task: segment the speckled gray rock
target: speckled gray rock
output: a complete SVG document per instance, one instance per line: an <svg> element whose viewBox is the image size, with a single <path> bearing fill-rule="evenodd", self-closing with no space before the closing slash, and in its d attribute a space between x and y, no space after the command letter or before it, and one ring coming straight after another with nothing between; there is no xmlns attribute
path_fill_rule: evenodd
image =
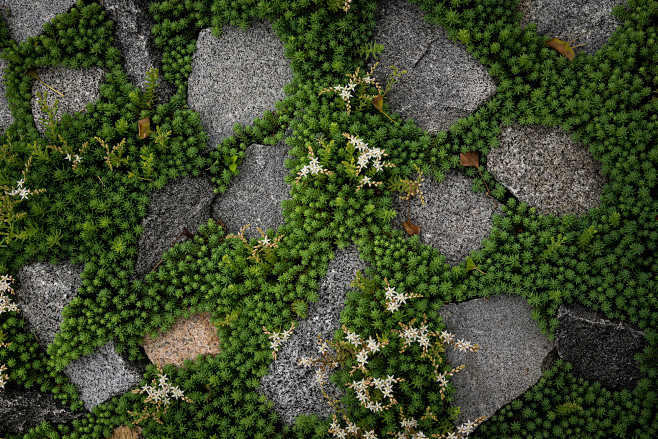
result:
<svg viewBox="0 0 658 439"><path fill-rule="evenodd" d="M37 391L21 389L20 391L0 389L0 431L23 434L27 434L29 429L36 427L45 421L57 424L69 422L80 417L88 415L85 411L74 413L64 406L50 394L41 393Z"/></svg>
<svg viewBox="0 0 658 439"><path fill-rule="evenodd" d="M321 334L323 340L332 340L335 331L340 328L339 319L350 284L356 276L357 270L364 271L366 267L365 263L359 259L359 254L355 245L347 249L337 251L334 258L329 264L326 277L320 282L317 302L309 304L308 317L298 322L291 337L280 345L277 359L270 363L269 374L263 377L258 392L266 396L274 402L274 408L286 424L292 424L298 414L315 414L326 419L333 411L322 394L315 377L316 368L298 365L298 359L304 357L319 358L318 343L318 335ZM332 398L339 398L344 394L333 383L328 382L323 386L326 393Z"/></svg>
<svg viewBox="0 0 658 439"><path fill-rule="evenodd" d="M260 227L264 232L269 228L275 230L286 222L282 214L281 202L286 199L290 199L290 186L284 182L284 178L289 172L284 165L284 160L292 158L286 153L290 149L282 141L276 145L268 146L255 144L247 148L242 164L238 167L239 173L231 182L226 192L217 196L212 208L212 216L223 221L229 233L237 234L244 225L250 224L245 233L245 238L261 237L256 227Z"/></svg>
<svg viewBox="0 0 658 439"><path fill-rule="evenodd" d="M77 387L85 408L90 411L96 406L114 397L122 394L138 386L142 378L144 372L141 368L129 363L115 352L114 342L110 341L90 354L72 361L66 368L64 372Z"/></svg>
<svg viewBox="0 0 658 439"><path fill-rule="evenodd" d="M151 194L147 215L142 222L143 230L138 242L138 253L135 271L135 275L140 278L147 274L159 261L185 227L190 233L195 233L200 225L206 223L211 215L211 205L214 198L214 186L207 176L181 178L168 182L164 188ZM177 242L183 242L187 239L184 235L179 238Z"/></svg>
<svg viewBox="0 0 658 439"><path fill-rule="evenodd" d="M197 49L194 55L188 89L188 104L190 108L199 112L203 128L209 135L209 147L213 148L225 138L233 135L233 124L238 123L250 125L256 117L261 117L266 110L275 111L275 103L285 97L283 87L292 80L292 71L289 65L289 60L284 56L283 43L278 39L268 23L256 21L251 28L243 30L225 24L220 40L211 34L211 29L205 29L200 32L197 42Z"/></svg>
<svg viewBox="0 0 658 439"><path fill-rule="evenodd" d="M31 107L37 128L43 134L46 130L43 124L39 123L39 119L48 119L47 114L41 110L37 93L43 93L47 91L47 105L52 108L56 99L58 103L58 110L55 119L60 120L62 114L67 113L72 115L85 109L87 103L92 103L100 98L100 86L105 75L104 70L96 67L85 70L79 70L57 67L58 68L37 69L37 76L44 82L65 95L63 97L49 89L39 81L33 79Z"/></svg>
<svg viewBox="0 0 658 439"><path fill-rule="evenodd" d="M499 409L523 393L540 379L542 374L542 363L554 348L554 344L539 329L535 321L531 317L531 307L524 298L518 296L500 295L485 299L476 299L456 304L445 305L439 311L448 332L455 334L457 339L465 339L480 346L479 352L462 352L449 348L446 352L447 363L454 367L464 364L465 368L451 378L451 383L455 387L454 404L461 408L458 424L471 420L483 415L490 417Z"/></svg>
<svg viewBox="0 0 658 439"><path fill-rule="evenodd" d="M647 340L643 332L619 321L613 321L603 318L595 312L583 306L574 304L560 306L558 313L559 326L556 330L556 342L559 356L572 364L574 374L589 381L599 381L602 385L614 390L633 389L641 379L646 378L645 374L641 373L634 358L635 354L641 353L647 345Z"/></svg>
<svg viewBox="0 0 658 439"><path fill-rule="evenodd" d="M476 61L461 45L451 42L443 29L425 21L419 7L406 1L394 0L387 0L379 3L376 15L376 26L373 38L376 42L383 44L385 48L381 55L375 60L379 63L373 75L383 87L391 71L390 66L395 65L400 71L407 70L407 72L385 97L385 102L389 103L393 112L398 112L405 118L411 117L422 128L433 134L446 129L459 119L472 113L495 93L496 87L485 68Z"/></svg>
<svg viewBox="0 0 658 439"><path fill-rule="evenodd" d="M588 44L574 50L577 52L582 51L588 54L593 54L601 48L608 40L614 31L621 23L611 15L614 6L627 3L623 0L530 0L526 12L525 23L537 23L537 32L542 35L547 35L551 37L558 37L565 41L571 41L577 39L572 45Z"/></svg>
<svg viewBox="0 0 658 439"><path fill-rule="evenodd" d="M38 35L42 33L44 23L49 22L59 14L67 12L78 0L5 0L1 6L8 6L11 13L7 18L7 22L10 32L10 36L19 43L26 41L30 37Z"/></svg>
<svg viewBox="0 0 658 439"><path fill-rule="evenodd" d="M14 118L10 110L8 101L5 94L6 92L6 88L4 82L4 69L8 67L8 62L0 58L0 75L2 75L2 79L0 81L0 134L3 134L10 125L14 123Z"/></svg>
<svg viewBox="0 0 658 439"><path fill-rule="evenodd" d="M28 323L28 330L34 332L41 346L45 349L53 342L63 320L62 311L77 295L77 291L82 285L81 276L84 266L73 266L67 263L61 263L57 265L52 265L45 263L34 263L21 268L17 274L17 286L15 290L15 302L18 306L21 313Z"/></svg>
<svg viewBox="0 0 658 439"><path fill-rule="evenodd" d="M502 128L499 147L492 149L487 159L487 170L516 197L521 201L535 207L538 214L552 214L556 216L567 214L581 215L600 204L600 200L606 180L601 173L601 164L593 159L585 147L572 141L569 136L558 127L526 126L513 125Z"/></svg>
<svg viewBox="0 0 658 439"><path fill-rule="evenodd" d="M411 223L421 226L420 241L437 249L446 257L446 262L451 265L459 265L471 251L480 250L482 240L489 235L493 227L493 214L503 214L500 204L483 193L474 193L471 187L472 181L460 173L450 172L440 184L435 183L431 176L424 176L425 180L420 187L426 202L424 207L419 197L415 197L411 200L409 215ZM393 205L398 215L391 221L394 228L403 229L403 223L407 218L407 202L399 198L399 193L395 192Z"/></svg>
<svg viewBox="0 0 658 439"><path fill-rule="evenodd" d="M151 16L148 11L149 0L104 0L103 5L110 18L115 21L114 35L117 46L122 53L122 62L129 81L143 89L146 79L147 70L154 68L159 69L158 84L156 91L157 102L167 102L173 93L173 87L163 78L160 59L162 54L156 47L150 32L152 24Z"/></svg>

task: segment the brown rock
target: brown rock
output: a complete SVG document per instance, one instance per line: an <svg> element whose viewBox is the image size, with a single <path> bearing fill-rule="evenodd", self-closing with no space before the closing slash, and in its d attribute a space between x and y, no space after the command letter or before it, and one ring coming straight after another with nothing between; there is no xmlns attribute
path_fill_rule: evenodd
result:
<svg viewBox="0 0 658 439"><path fill-rule="evenodd" d="M145 334L143 343L146 354L153 364L173 364L178 367L182 366L185 359L195 360L198 355L215 355L222 351L219 347L220 341L216 334L216 328L210 321L210 313L194 314L188 319L179 318L170 330L165 333L160 332L157 338L153 339L149 334Z"/></svg>
<svg viewBox="0 0 658 439"><path fill-rule="evenodd" d="M131 429L131 428L124 425L116 428L113 430L113 434L107 439L142 439L143 437L141 433L142 431L141 427L137 426Z"/></svg>

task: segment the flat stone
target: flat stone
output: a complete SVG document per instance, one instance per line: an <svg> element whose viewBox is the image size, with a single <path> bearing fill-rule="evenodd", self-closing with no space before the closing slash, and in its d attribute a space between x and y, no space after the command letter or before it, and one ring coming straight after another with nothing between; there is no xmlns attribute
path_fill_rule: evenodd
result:
<svg viewBox="0 0 658 439"><path fill-rule="evenodd" d="M299 321L289 339L281 344L276 359L270 364L269 373L261 379L261 385L257 391L266 396L274 402L274 408L285 423L292 424L299 414L316 414L323 419L329 416L334 411L322 394L321 389L315 378L316 368L298 365L298 359L305 356L319 359L318 344L318 335L321 334L323 340L332 340L335 331L340 329L339 319L350 284L355 278L357 270L364 271L366 266L364 262L360 260L357 248L353 246L347 249L337 250L334 258L329 264L326 277L320 282L318 300L308 305L308 317ZM334 384L328 381L323 387L328 396L339 399L344 393Z"/></svg>
<svg viewBox="0 0 658 439"><path fill-rule="evenodd" d="M135 269L135 276L141 278L151 271L185 228L191 233L195 233L200 225L206 223L211 215L211 205L214 198L214 186L207 176L179 178L168 182L165 187L150 194L150 200L147 215L142 222L143 230L138 242L138 254ZM175 242L184 242L187 238L183 235Z"/></svg>
<svg viewBox="0 0 658 439"><path fill-rule="evenodd" d="M424 176L425 180L420 186L426 203L424 207L418 195L411 199L409 214L411 223L421 226L420 241L433 247L446 257L446 262L452 266L460 264L470 252L482 248L481 243L490 233L493 227L493 214L503 214L500 204L483 193L475 193L471 188L472 181L460 173L450 172L440 184L435 183L431 176ZM407 206L408 202L400 199L400 193L395 192L393 205L398 215L392 221L393 227L404 230L403 225L407 217Z"/></svg>
<svg viewBox="0 0 658 439"><path fill-rule="evenodd" d="M81 276L84 266L73 266L67 263L61 263L57 265L52 265L45 263L34 263L21 268L17 274L18 285L15 289L15 301L27 323L28 331L34 332L41 347L46 350L48 345L53 342L63 320L62 311L77 295L77 291L82 285Z"/></svg>
<svg viewBox="0 0 658 439"><path fill-rule="evenodd" d="M573 142L567 134L557 127L527 126L512 125L502 128L499 147L492 149L487 158L487 170L516 197L521 201L535 207L538 214L552 214L558 217L565 214L582 215L600 204L600 198L607 180L601 173L601 164L593 158L583 145Z"/></svg>
<svg viewBox="0 0 658 439"><path fill-rule="evenodd" d="M647 376L640 371L634 356L642 352L647 345L647 341L643 332L619 321L614 321L603 318L595 312L583 306L575 304L560 305L558 312L559 325L556 330L556 340L558 352L561 358L573 364L573 374L589 381L598 381L604 386L612 390L633 389L641 379Z"/></svg>
<svg viewBox="0 0 658 439"><path fill-rule="evenodd" d="M496 86L485 68L470 55L463 46L450 41L444 29L426 22L419 7L406 1L393 0L379 2L376 14L376 25L373 39L386 47L377 59L378 64L374 75L380 85L385 88L387 78L392 72L390 66L395 65L400 71L408 70L385 97L385 103L389 103L392 111L400 113L403 118L413 118L417 125L432 134L445 130L458 120L472 113L495 93Z"/></svg>
<svg viewBox="0 0 658 439"><path fill-rule="evenodd" d="M143 437L142 433L142 429L140 426L136 426L133 428L123 425L118 427L114 428L112 436L106 439L142 439Z"/></svg>
<svg viewBox="0 0 658 439"><path fill-rule="evenodd" d="M65 368L64 372L77 387L85 408L90 411L98 405L114 397L119 396L135 388L140 384L144 371L140 368L131 364L116 353L113 340L89 354L73 361Z"/></svg>
<svg viewBox="0 0 658 439"><path fill-rule="evenodd" d="M465 368L451 377L451 383L455 387L454 404L461 408L458 425L483 415L490 417L499 409L522 394L536 383L542 376L542 364L554 348L554 344L539 329L535 321L531 317L531 306L520 296L499 295L486 299L476 299L456 304L445 305L439 311L448 332L454 333L457 339L465 339L480 346L479 352L462 352L449 348L446 352L447 363L454 367L464 364Z"/></svg>
<svg viewBox="0 0 658 439"><path fill-rule="evenodd" d="M35 79L33 80L31 106L37 128L43 135L46 131L45 126L37 121L41 119L48 119L47 114L41 110L37 93L43 94L47 92L47 104L51 109L57 99L58 103L58 109L55 120L60 121L62 114L67 113L72 115L85 109L87 103L95 103L100 97L100 87L106 72L98 67L84 70L77 70L58 67L56 68L36 69L37 74L40 79L54 89L64 94L64 97L54 92Z"/></svg>
<svg viewBox="0 0 658 439"><path fill-rule="evenodd" d="M177 319L172 328L165 332L160 331L159 335L154 340L148 333L144 337L144 349L150 361L154 364L162 365L171 364L182 368L184 360L189 359L193 361L200 355L216 355L222 351L219 347L220 341L216 333L216 328L210 320L210 313L194 314L186 319L181 318Z"/></svg>
<svg viewBox="0 0 658 439"><path fill-rule="evenodd" d="M611 15L614 6L627 3L623 0L531 0L525 11L526 15L524 22L537 24L537 32L541 35L547 35L553 37L558 37L564 41L570 41L577 39L572 45L587 44L573 50L577 52L581 51L588 54L593 54L606 44L614 31L621 22Z"/></svg>
<svg viewBox="0 0 658 439"><path fill-rule="evenodd" d="M146 81L146 74L151 69L156 67L159 71L156 92L156 102L167 102L173 93L173 87L163 77L160 59L162 55L155 45L150 30L153 24L148 8L150 1L146 0L105 0L101 3L111 19L115 22L114 33L116 45L122 53L122 63L129 81L135 85L143 89Z"/></svg>
<svg viewBox="0 0 658 439"><path fill-rule="evenodd" d="M226 192L217 196L212 208L212 216L223 221L228 232L237 234L244 225L251 224L246 230L244 236L248 239L261 236L256 227L260 227L264 232L269 228L275 229L285 224L281 206L282 200L291 199L290 192L291 187L283 181L290 171L284 167L284 161L291 158L287 153L290 148L280 141L277 145L269 146L254 144L247 148L242 164L238 168L239 174L232 179Z"/></svg>
<svg viewBox="0 0 658 439"><path fill-rule="evenodd" d="M194 54L188 88L188 107L199 112L202 126L209 136L209 147L213 148L225 138L233 135L233 125L237 123L250 125L256 117L262 116L266 110L274 111L276 102L281 100L286 96L282 88L294 78L288 60L284 55L283 43L278 39L268 23L256 20L251 28L244 30L225 24L220 40L212 35L210 27L201 31L197 41L197 49Z"/></svg>
<svg viewBox="0 0 658 439"><path fill-rule="evenodd" d="M4 133L10 125L14 123L14 118L10 110L9 105L8 99L6 97L6 88L4 82L4 69L8 68L9 64L6 60L0 58L0 75L2 75L2 79L0 81L0 134Z"/></svg>
<svg viewBox="0 0 658 439"><path fill-rule="evenodd" d="M24 42L30 37L36 36L42 33L44 24L49 22L59 14L67 12L72 6L76 4L76 0L5 0L2 5L10 8L10 13L6 20L10 31L10 35L17 43Z"/></svg>
<svg viewBox="0 0 658 439"><path fill-rule="evenodd" d="M33 390L20 390L0 389L0 431L22 434L28 433L29 429L37 427L44 421L56 424L66 423L88 414L83 411L74 413L54 399L53 395L43 393Z"/></svg>

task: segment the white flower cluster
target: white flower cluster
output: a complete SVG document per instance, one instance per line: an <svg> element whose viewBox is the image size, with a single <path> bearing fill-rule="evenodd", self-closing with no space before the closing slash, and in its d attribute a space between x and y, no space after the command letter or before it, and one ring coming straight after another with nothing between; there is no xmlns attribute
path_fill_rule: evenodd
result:
<svg viewBox="0 0 658 439"><path fill-rule="evenodd" d="M385 282L387 286L385 290L385 296L387 309L391 312L395 312L399 309L400 305L405 304L407 299L418 298L424 297L420 294L412 294L398 293L395 289L391 287L387 279L385 277Z"/></svg>
<svg viewBox="0 0 658 439"><path fill-rule="evenodd" d="M358 437L360 431L361 431L359 427L355 424L346 419L347 427L342 428L339 422L335 413L333 415L333 421L329 428L328 432L333 434L335 438L345 439L349 437L353 434ZM364 439L378 439L373 429L370 431L362 431L360 436Z"/></svg>
<svg viewBox="0 0 658 439"><path fill-rule="evenodd" d="M358 381L352 381L352 383L346 385L356 390L357 398L364 407L374 412L379 412L389 408L397 403L392 394L392 383L404 381L402 378L395 378L390 374L386 379L376 378L369 376ZM390 398L389 404L383 407L380 401L374 402L370 400L369 389L371 387L378 389L381 393L383 398Z"/></svg>
<svg viewBox="0 0 658 439"><path fill-rule="evenodd" d="M325 169L320 165L319 160L314 154L313 150L310 145L308 146L309 152L310 163L302 168L297 174L298 176L295 181L298 182L304 177L308 175L316 175L321 174L330 175L334 174L330 171Z"/></svg>
<svg viewBox="0 0 658 439"><path fill-rule="evenodd" d="M352 146L359 151L359 156L357 160L357 175L370 164L375 173L380 171L385 167L394 167L395 165L391 163L382 161L382 159L388 155L383 149L374 147L369 149L368 144L357 136L354 136L348 133L342 133L348 140L348 146ZM357 188L357 192L362 187L367 184L369 187L382 185L382 182L373 181L371 177L365 175L360 178Z"/></svg>
<svg viewBox="0 0 658 439"><path fill-rule="evenodd" d="M18 195L23 199L27 199L27 196L30 195L30 190L26 188L23 187L24 181L24 179L21 179L17 181L17 188L16 188L10 192L5 191L6 196L7 195L14 196Z"/></svg>
<svg viewBox="0 0 658 439"><path fill-rule="evenodd" d="M295 322L293 322L291 327L289 330L279 333L278 332L270 333L265 326L262 327L263 331L268 335L268 337L271 341L270 348L273 349L272 355L275 360L277 355L279 345L286 340L291 336L295 326Z"/></svg>
<svg viewBox="0 0 658 439"><path fill-rule="evenodd" d="M18 312L18 306L10 302L10 298L7 296L5 296L5 292L8 292L14 295L14 291L9 282L13 282L13 279L11 275L2 275L0 278L0 314L9 311Z"/></svg>
<svg viewBox="0 0 658 439"><path fill-rule="evenodd" d="M148 395L144 402L162 403L168 405L172 399L169 398L174 398L177 400L184 397L183 391L167 382L167 378L165 374L160 373L158 376L158 387L146 385L140 389L138 393L142 393L146 392Z"/></svg>
<svg viewBox="0 0 658 439"><path fill-rule="evenodd" d="M350 101L356 88L359 84L370 85L374 85L380 94L382 93L381 89L375 80L372 76L376 63L367 75L362 78L359 75L359 68L352 74L348 74L349 82L346 86L334 86L323 89L320 93L321 94L331 91L338 93L342 100L346 103L348 115L351 113L351 103ZM372 100L377 95L361 95L360 98ZM347 0L346 4L352 0Z"/></svg>

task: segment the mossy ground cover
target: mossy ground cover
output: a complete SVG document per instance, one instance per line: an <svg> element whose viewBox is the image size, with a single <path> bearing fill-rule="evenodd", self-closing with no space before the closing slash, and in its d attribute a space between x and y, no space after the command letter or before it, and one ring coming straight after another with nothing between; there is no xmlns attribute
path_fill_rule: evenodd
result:
<svg viewBox="0 0 658 439"><path fill-rule="evenodd" d="M349 82L345 76L366 65L364 50L371 42L376 1L353 1L347 11L335 0L269 1L166 1L151 4L154 43L163 51L161 75L178 90L166 104L154 105L152 96L128 83L112 38L112 24L97 1L83 1L45 26L42 34L18 45L8 38L7 26L0 21L0 45L4 48L6 93L15 121L2 137L0 184L10 192L23 177L24 186L44 193L4 197L0 273L13 275L31 261L84 263L82 289L66 311L60 333L45 354L17 311L0 314L4 346L0 351L0 363L8 366L8 386L50 392L73 409L82 407L75 388L61 372L68 363L112 339L131 360L143 359L142 335L171 326L177 317L196 312L211 312L222 342L222 354L163 368L171 383L178 386L193 403L174 401L160 419L142 421L145 437L163 438L330 437L330 421L302 415L294 426L283 425L269 400L255 392L273 357L264 327L280 332L288 329L317 295L318 284L336 250L356 243L369 267L359 292L348 295L341 321L362 337L390 341L367 365L370 376L405 378L393 386L397 406L377 413L362 407L351 389L342 400L346 415L364 431L374 431L379 438L398 433L413 437L448 434L457 412L450 404L451 389L437 386L432 363L416 344L399 353L404 342L390 331L425 315L431 332L445 329L437 312L443 303L502 294L525 296L541 329L553 336L559 304L580 302L610 318L633 323L646 332L649 346L638 360L648 377L632 390L613 392L573 376L567 363L560 361L532 388L479 427L476 437L655 437L658 433L658 283L658 203L657 199L658 129L658 1L632 0L613 11L623 24L594 56L580 54L571 62L547 45L532 25L521 29L518 5L502 0L418 1L428 21L442 26L482 64L497 83L497 94L475 112L434 137L383 107L392 120L369 104L348 114L338 94L319 91ZM163 263L142 281L130 281L149 193L177 177L210 172L218 192L224 192L235 173L229 166L253 143L276 144L289 128L291 196L282 206L287 225L268 233L271 240L283 233L277 247L257 249L231 237L212 220L164 255ZM224 23L247 28L253 19L267 19L284 45L294 76L283 101L249 126L234 126L234 135L204 155L206 139L198 114L186 107L186 90L198 31L211 26L219 37ZM486 155L497 146L500 127L512 124L559 126L587 147L609 179L599 206L581 217L537 215L534 208L518 201L486 171ZM470 258L487 275L468 269L465 262L451 269L437 251L391 227L393 184L411 176L418 168L438 181L453 168L473 179L475 191L487 190L505 206L490 236ZM48 130L41 136L30 108L32 80L30 69L56 66L83 70L95 66L108 70L99 99L83 112L46 123ZM106 438L118 425L129 424L146 406L143 395L128 393L95 408L90 415L69 425L43 424L24 438ZM391 166L369 176L381 186L366 186L350 164L357 154L345 133L385 150ZM393 314L386 310L386 282L402 294L418 294ZM359 363L349 356L330 380L342 387L356 379L348 372ZM459 166L459 153L478 150L483 173ZM309 145L326 173L296 178L309 161ZM154 133L143 139L138 135L137 121L149 116ZM84 154L75 170L65 154ZM144 383L157 376L157 369L150 365ZM402 427L408 417L418 420L417 427ZM339 330L335 340L347 340ZM438 373L451 370L443 363Z"/></svg>

